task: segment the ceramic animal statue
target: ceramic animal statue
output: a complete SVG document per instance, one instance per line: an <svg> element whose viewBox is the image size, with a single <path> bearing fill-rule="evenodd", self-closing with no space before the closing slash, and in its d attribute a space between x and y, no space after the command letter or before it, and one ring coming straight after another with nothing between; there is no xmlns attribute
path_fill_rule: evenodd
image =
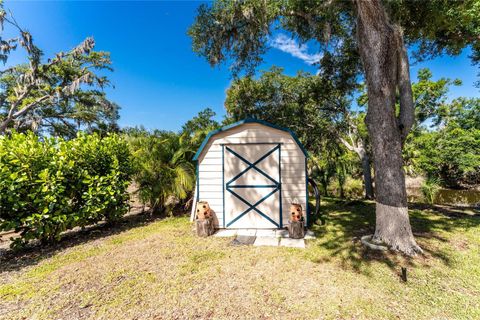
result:
<svg viewBox="0 0 480 320"><path fill-rule="evenodd" d="M208 202L204 201L199 201L198 203L197 201L196 211L196 215L197 219L203 221L210 218L212 215L211 210L209 206Z"/></svg>
<svg viewBox="0 0 480 320"><path fill-rule="evenodd" d="M290 212L291 216L290 220L293 222L303 221L303 212L302 207L300 204L292 203L290 207Z"/></svg>

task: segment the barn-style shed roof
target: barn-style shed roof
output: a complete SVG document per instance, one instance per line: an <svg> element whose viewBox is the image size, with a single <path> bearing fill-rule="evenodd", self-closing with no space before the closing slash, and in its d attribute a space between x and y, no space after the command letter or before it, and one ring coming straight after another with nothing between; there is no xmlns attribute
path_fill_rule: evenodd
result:
<svg viewBox="0 0 480 320"><path fill-rule="evenodd" d="M301 142L299 140L295 133L291 129L281 127L265 121L253 118L247 118L242 120L215 130L211 131L206 137L199 148L194 157L193 160L197 161L201 154L204 149L212 137L217 134L236 127L240 126L244 124L252 123L256 123L289 133L295 141L306 157L309 157L308 153Z"/></svg>

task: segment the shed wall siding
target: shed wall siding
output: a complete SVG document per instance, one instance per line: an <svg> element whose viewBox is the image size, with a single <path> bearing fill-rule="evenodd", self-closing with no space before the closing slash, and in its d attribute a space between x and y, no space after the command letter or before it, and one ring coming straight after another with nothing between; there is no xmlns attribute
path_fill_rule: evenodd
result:
<svg viewBox="0 0 480 320"><path fill-rule="evenodd" d="M205 147L203 154L199 158L199 200L208 201L218 220L217 226L223 227L223 189L222 176L223 172L222 163L222 144L263 143L281 143L281 168L282 190L283 224L286 225L289 219L289 211L290 203L294 201L300 203L305 210L306 206L305 165L305 156L290 134L286 132L255 123L247 123L217 134L213 136Z"/></svg>

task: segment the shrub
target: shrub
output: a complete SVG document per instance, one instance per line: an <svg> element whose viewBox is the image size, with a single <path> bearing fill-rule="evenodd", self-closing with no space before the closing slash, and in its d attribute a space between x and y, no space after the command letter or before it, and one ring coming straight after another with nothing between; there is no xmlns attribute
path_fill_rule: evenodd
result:
<svg viewBox="0 0 480 320"><path fill-rule="evenodd" d="M343 183L342 185L337 178L332 179L329 184L327 189L329 194L336 197L351 199L359 199L363 197L364 192L364 188L362 180L353 178L348 176Z"/></svg>
<svg viewBox="0 0 480 320"><path fill-rule="evenodd" d="M0 136L0 230L14 230L22 236L14 242L14 246L24 244L33 239L38 239L44 242L58 240L61 232L78 226L83 227L102 220L113 221L122 216L128 209L128 195L127 190L132 172L130 155L126 143L115 134L102 138L97 135L78 134L77 138L68 141L52 138L41 139L32 133L25 134L13 133L10 136Z"/></svg>
<svg viewBox="0 0 480 320"><path fill-rule="evenodd" d="M346 180L344 188L345 190L345 196L349 199L360 199L364 197L364 188L363 181L360 179L356 179L349 177Z"/></svg>
<svg viewBox="0 0 480 320"><path fill-rule="evenodd" d="M423 171L429 176L437 178L444 186L455 188L472 185L476 185L480 184L480 130L475 128L465 129L451 125L451 126L438 132L428 132L415 139L416 147L419 151L418 164Z"/></svg>

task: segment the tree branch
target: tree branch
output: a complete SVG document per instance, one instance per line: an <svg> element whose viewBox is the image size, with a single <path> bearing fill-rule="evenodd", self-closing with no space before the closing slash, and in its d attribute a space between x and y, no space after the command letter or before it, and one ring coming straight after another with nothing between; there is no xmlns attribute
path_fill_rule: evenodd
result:
<svg viewBox="0 0 480 320"><path fill-rule="evenodd" d="M338 137L338 138L343 145L344 143L344 145L349 151L356 152L355 148L346 140L339 136Z"/></svg>
<svg viewBox="0 0 480 320"><path fill-rule="evenodd" d="M21 95L12 103L7 116L0 124L0 134L4 132L9 123L14 119L14 113L19 104L20 104L30 92L32 88L31 87L27 87Z"/></svg>
<svg viewBox="0 0 480 320"><path fill-rule="evenodd" d="M19 95L16 99L11 105L7 118L11 118L13 115L16 109L20 104L27 96L30 92L32 88L32 86L28 86L23 92L23 93Z"/></svg>
<svg viewBox="0 0 480 320"><path fill-rule="evenodd" d="M49 95L45 95L37 99L33 102L27 105L20 110L13 114L12 120L13 119L17 118L23 115L31 109L40 103L50 98L52 96L48 94Z"/></svg>
<svg viewBox="0 0 480 320"><path fill-rule="evenodd" d="M0 124L0 134L4 133L9 124L17 118L23 115L34 107L38 104L46 100L52 96L50 95L46 95L39 98L33 102L27 105L20 110L14 113L13 114L14 107L11 108L9 114ZM16 102L20 101L24 101L22 100L17 100Z"/></svg>

